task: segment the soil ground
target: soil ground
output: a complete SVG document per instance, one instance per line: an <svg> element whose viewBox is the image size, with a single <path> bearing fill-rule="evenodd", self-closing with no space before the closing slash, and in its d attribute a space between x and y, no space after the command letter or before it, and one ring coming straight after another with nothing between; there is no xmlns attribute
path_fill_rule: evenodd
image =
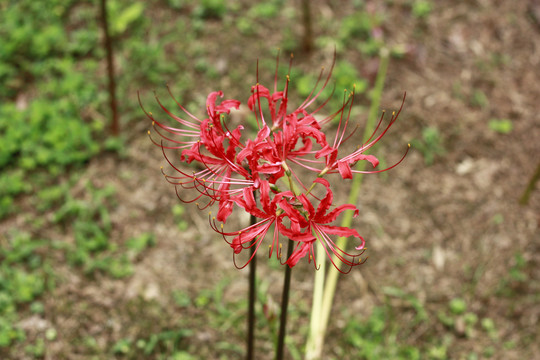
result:
<svg viewBox="0 0 540 360"><path fill-rule="evenodd" d="M387 46L404 46L405 56L391 59L380 109L398 110L404 91L408 92L400 118L375 151L389 163L399 159L409 141L414 143L404 163L383 175L365 176L357 206L362 210L354 225L367 242L369 260L362 266L340 278L326 345L328 358L356 359L355 354L338 355L339 339L346 323L343 313L366 319L375 307L390 304L394 310L392 320L408 330L398 333L398 342L420 347L452 339L446 357L466 360L471 353L483 354L486 347L494 347L493 359L540 359L540 188L532 192L528 205L517 203L540 160L540 28L537 1L466 0L433 3L433 11L424 19L413 18L406 1L368 2L384 19L382 29ZM180 325L192 331L185 345L196 358L216 359L224 352L242 351L244 322L240 306L228 324L211 323L205 309L216 310L216 305L183 307L176 305L170 294L175 291L194 295L221 288L224 303L243 302L247 287L247 271L234 269L230 248L209 227L206 213L186 204L187 229L179 230L171 210L178 202L173 187L166 183L158 170L165 164L160 151L144 135L149 127L141 112L140 121L129 123L127 157L103 155L91 161L84 173L96 186L115 185L119 204L112 214L113 238L125 238L145 232L154 232L157 243L137 261L134 276L118 281L106 277L89 280L66 267L53 295L45 300L47 319L26 318L28 328L36 328L42 320L57 327L60 340L48 352L48 359L90 359L73 339L95 338L99 349L123 339ZM220 32L218 20L204 31L200 41L208 44L208 56L225 65L223 80L192 86L198 97L212 90L223 90L228 98L238 96L241 101L254 80L254 62L257 57L269 56L280 44L279 23L268 24L268 37L257 35L237 41ZM302 261L293 271L291 337L300 347L303 341L295 329L306 329L311 298L313 267ZM452 328L442 324L437 317L456 298L464 299L470 312L495 321L497 342L477 327L474 334L466 334L462 318ZM269 266L261 253L259 275L274 310L280 299L282 269ZM310 55L297 51L294 66L313 69L314 74L331 60L332 46L317 47ZM350 5L336 5L328 0L313 3L314 24L328 18L337 23L352 10ZM413 140L421 141L424 128L438 128L441 150L430 165ZM399 288L420 301L430 319L412 327L415 312L409 302L385 293L387 288ZM372 78L378 62L358 59L354 51L337 54L355 65L366 76ZM225 78L229 68L243 66L250 70L243 84L233 84ZM272 342L259 334L257 343L258 359L272 359ZM514 129L506 134L490 129L492 119L510 119ZM215 348L229 342L233 350ZM171 16L155 11L156 18ZM149 89L145 102L153 102ZM318 26L314 26L315 35L321 37ZM525 277L515 279L516 270ZM11 225L23 220L9 219Z"/></svg>

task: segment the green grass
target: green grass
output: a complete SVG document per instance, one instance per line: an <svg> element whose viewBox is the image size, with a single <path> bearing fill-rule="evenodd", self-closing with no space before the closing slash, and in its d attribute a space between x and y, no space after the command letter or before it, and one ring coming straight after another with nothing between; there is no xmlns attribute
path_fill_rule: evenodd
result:
<svg viewBox="0 0 540 360"><path fill-rule="evenodd" d="M430 127L425 127L422 131L422 135L421 139L414 139L411 143L412 147L417 150L423 155L425 163L428 166L432 165L437 158L438 157L444 155L446 152L444 145L442 136L437 128L433 126L428 126Z"/></svg>
<svg viewBox="0 0 540 360"><path fill-rule="evenodd" d="M0 236L0 357L42 359L52 342L62 341L66 335L53 323L37 334L22 329L21 322L33 316L46 317L67 272L75 275L82 283L96 285L97 281L128 281L138 262L156 246L156 237L150 232L121 237L115 232L114 213L120 205L118 190L114 185L104 186L86 177L86 165L108 155L121 162L126 155L126 138L110 138L107 133L109 113L104 66L105 53L100 42L98 1L52 0L48 1L20 0L0 4L0 193L0 220L6 229ZM205 97L193 92L193 83L200 83L218 90L229 86L223 79L247 84L245 64L230 64L223 76L201 38L212 26L245 36L244 40L266 32L265 22L283 21L279 41L284 52L298 50L299 39L294 22L299 12L282 0L274 0L250 6L242 17L238 3L219 0L172 0L152 1L108 0L112 34L115 42L119 105L123 127L131 127L143 117L136 99L136 91L162 90L163 84L169 82L176 96L185 104L204 105ZM237 359L243 354L243 347L228 340L244 338L246 300L227 300L224 294L234 279L226 279L196 292L175 290L164 304L138 297L124 301L116 310L130 321L106 344L90 333L70 334L77 349L91 358L135 358L190 360L199 349L194 349L199 329L218 329L228 335L218 339L208 354L222 353L221 359ZM492 356L498 340L497 321L474 311L469 299L450 299L440 312L434 311L419 299L399 288L387 288L383 290L385 301L367 314L349 314L345 307L336 310L344 313L343 333L335 341L334 358L339 359L355 354L360 359L445 359L457 338L484 335L492 341L483 353L470 356ZM364 59L378 57L385 41L373 35L386 22L384 15L367 13L363 1L357 1L354 12L338 22L323 22L314 42L320 47L335 46L339 55L332 80L320 99L330 96L334 83L336 91L328 108L337 109L342 105L343 89L351 90L354 83L360 100L368 97L368 83L354 63L341 56L347 48ZM270 343L276 337L278 313L275 300L269 294L272 285L261 277L257 297L257 316L260 336ZM301 358L307 326L302 320L308 317L308 301L298 297L291 303L289 351L294 359ZM530 279L527 260L520 254L515 254L506 277L501 278L496 295L514 297ZM443 136L437 128L427 126L412 146L420 151L428 166L445 153ZM315 83L316 75L293 67L291 78L292 93L307 97ZM58 311L78 315L96 307L90 300L82 298L58 299ZM449 337L438 339L424 335L421 346L409 338L419 326L442 329ZM182 232L188 229L187 208L177 203L170 209L175 225ZM428 19L433 10L431 1L411 1L412 15L420 19ZM509 119L491 119L487 125L494 133L507 134L514 130ZM477 90L465 102L482 110L490 104L485 94ZM172 14L174 20L156 24L151 17L160 15L160 10ZM269 55L269 66L261 65L261 72L272 78L274 60ZM392 300L399 300L403 307L400 315L391 305ZM465 334L457 334L457 322L465 323ZM273 271L283 268L273 259L269 267ZM508 340L503 345L506 349L521 345ZM179 312L184 319L169 317ZM248 47L247 55L256 58Z"/></svg>
<svg viewBox="0 0 540 360"><path fill-rule="evenodd" d="M107 134L108 103L103 65L105 53L100 43L98 2L50 1L47 6L30 0L23 0L10 5L0 5L0 65L0 131L3 135L0 156L0 219L10 219L24 209L25 231L12 230L0 237L0 352L42 358L48 345L58 339L58 330L50 327L42 333L29 335L17 325L30 314L44 314L48 306L46 298L54 295L62 276L56 266L66 266L89 283L98 279L125 279L133 274L134 266L156 242L152 233L144 233L125 239L113 239L112 214L118 206L115 186L96 186L93 181L83 179L85 166L94 158L111 151L120 159L124 153L123 139L110 139ZM190 92L194 79L220 80L219 71L197 39L209 23L220 21L227 27L227 17L240 9L221 0L189 1L165 1L172 11L189 11L189 17L178 17L176 21L154 26L147 15L156 4L123 0L108 0L110 30L115 42L116 62L118 70L118 95L124 123L142 116L133 95L138 87L155 88L173 79L175 91L183 101L201 103ZM243 338L245 301L225 301L223 292L233 279L226 279L193 295L174 291L171 301L180 309L193 311L196 320L187 326L162 317L166 310L158 304L138 298L125 304L124 312L145 313L144 320L132 315L131 332L103 347L92 335L75 336L74 342L84 352L100 357L136 358L140 355L158 359L192 359L189 338L194 335L193 326L211 326L239 338ZM371 18L358 6L359 23L351 14L339 28L339 42L346 45L359 41L358 52L375 57L382 43L372 38L372 29L382 23L382 17ZM264 30L259 21L271 21L280 15L284 2L277 0L252 6L246 14L231 23L241 32L248 36ZM331 102L336 109L342 105L342 91L356 85L357 95L367 90L367 82L350 62L343 60L337 63L334 70L336 93ZM257 317L264 328L259 329L271 339L276 337L278 315L268 294L270 284L263 281L258 293ZM301 96L307 96L314 84L312 73L306 75L294 69L291 82ZM234 359L242 354L243 348L223 339L215 344L224 359ZM295 324L307 316L307 302L291 304L290 323ZM177 203L171 211L180 231L187 230L185 207ZM299 40L291 26L285 26L284 48L296 49ZM288 346L295 360L301 358L302 344L289 339ZM65 305L73 312L93 306L83 300L74 305ZM334 84L330 84L320 98L330 97ZM58 238L49 238L44 230L63 235ZM307 334L307 327L298 327L298 334ZM74 186L83 187L83 191L73 192ZM178 32L183 34L183 42L178 41ZM355 337L347 342L355 346Z"/></svg>
<svg viewBox="0 0 540 360"><path fill-rule="evenodd" d="M120 141L107 140L104 131L107 125L100 114L108 101L102 90L104 80L95 76L103 57L99 44L99 30L97 22L97 1L77 6L74 1L52 1L47 2L21 1L1 6L0 19L3 25L0 31L0 130L2 137L0 156L0 220L9 218L22 210L18 205L28 199L24 221L28 225L25 231L12 229L0 237L0 351L12 348L34 358L42 358L47 341L54 341L53 329L48 329L43 338L26 339L26 333L16 325L27 313L41 313L45 310L41 299L55 291L57 281L56 264L59 258L65 260L73 269L91 277L98 272L113 278L121 278L133 274L133 264L141 253L155 243L152 234L142 234L123 243L111 241L111 211L116 205L114 187L97 188L89 180L85 187L85 196L73 195L71 189L80 179L82 170L91 159L105 151L121 152L123 147ZM115 20L111 28L114 35L121 36L129 26L142 25L140 19L144 6L141 2L126 7L127 2L109 1ZM43 229L55 229L73 239L74 243L39 235Z"/></svg>
<svg viewBox="0 0 540 360"><path fill-rule="evenodd" d="M108 105L105 89L106 79L101 66L104 62L104 52L100 44L99 9L97 1L78 2L69 0L41 2L24 0L0 5L0 20L3 24L0 30L0 131L2 138L0 157L0 221L19 216L24 222L25 231L12 228L0 236L0 353L25 354L33 358L42 358L48 342L56 340L56 330L50 327L42 337L29 338L17 324L31 313L42 314L46 308L42 299L54 293L58 279L58 261L89 280L99 276L125 278L133 273L134 265L156 241L152 233L142 233L127 239L112 239L111 213L118 206L114 186L96 187L92 181L81 180L85 166L98 155L108 152L121 158L124 154L123 139L109 139L106 134ZM164 74L172 74L177 68L174 62L165 60L164 46L171 38L164 37L158 41L140 41L141 36L160 37L154 29L147 34L146 3L110 0L108 4L111 19L110 30L116 42L117 62L122 67L123 54L134 58L125 71L132 75L119 77L119 97L132 98L134 80L137 84L162 83ZM201 16L223 16L223 1L204 1ZM139 110L134 100L128 106L120 105L125 115ZM65 236L61 238L48 238L45 229ZM84 192L74 192L73 187L82 183ZM162 344L168 335L162 335L157 342ZM140 65L147 66L140 72Z"/></svg>

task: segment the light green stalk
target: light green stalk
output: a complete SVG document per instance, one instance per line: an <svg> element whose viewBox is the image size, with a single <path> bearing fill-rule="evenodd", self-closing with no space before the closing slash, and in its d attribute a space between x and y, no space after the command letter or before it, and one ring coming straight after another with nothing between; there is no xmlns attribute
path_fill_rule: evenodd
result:
<svg viewBox="0 0 540 360"><path fill-rule="evenodd" d="M306 348L306 355L305 360L316 360L321 359L325 334L336 288L339 271L330 266L326 280L326 286L324 286L324 276L320 281L317 273L314 286L314 297L311 317L316 316L318 321L311 321L310 331ZM372 91L372 98L368 117L363 136L363 144L367 141L373 132L376 124L377 115L384 86L389 59L389 52L386 48L382 48L380 54L380 63L375 85ZM363 173L356 173L353 178L350 192L348 202L352 204L356 203L359 193L363 177ZM353 211L346 211L344 215L341 226L350 228L353 216ZM345 249L348 239L344 237L339 237L336 242L338 248ZM324 287L323 297L322 301L316 300L315 296L318 294L318 287ZM356 170L363 171L365 166L365 160L357 163ZM333 259L335 264L340 265L339 259L334 254Z"/></svg>
<svg viewBox="0 0 540 360"><path fill-rule="evenodd" d="M320 336L324 336L324 334L317 333L324 329L321 323L320 311L321 311L323 300L324 282L326 273L325 269L326 261L326 252L322 240L318 234L316 234L317 238L316 253L316 263L319 268L315 273L312 310L310 320L310 335L306 347L306 359L312 359L312 356L322 353L322 343L316 341Z"/></svg>

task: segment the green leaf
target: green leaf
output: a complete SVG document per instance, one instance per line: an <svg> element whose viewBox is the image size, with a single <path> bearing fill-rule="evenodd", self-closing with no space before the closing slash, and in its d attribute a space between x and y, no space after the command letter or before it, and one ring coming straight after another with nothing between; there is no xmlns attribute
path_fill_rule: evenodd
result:
<svg viewBox="0 0 540 360"><path fill-rule="evenodd" d="M136 2L130 6L119 13L115 18L111 19L111 31L113 35L118 35L126 31L129 25L134 22L137 18L141 17L144 10L144 2Z"/></svg>
<svg viewBox="0 0 540 360"><path fill-rule="evenodd" d="M452 313L458 315L462 314L466 311L467 307L466 303L463 299L459 298L455 298L450 301L450 302L449 306Z"/></svg>
<svg viewBox="0 0 540 360"><path fill-rule="evenodd" d="M506 134L510 133L513 129L513 125L510 119L493 119L489 121L489 128L494 131L502 134Z"/></svg>

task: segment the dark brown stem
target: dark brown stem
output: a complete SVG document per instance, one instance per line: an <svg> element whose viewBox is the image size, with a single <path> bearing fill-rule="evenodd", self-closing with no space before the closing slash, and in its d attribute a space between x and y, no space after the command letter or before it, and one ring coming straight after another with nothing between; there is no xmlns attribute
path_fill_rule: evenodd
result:
<svg viewBox="0 0 540 360"><path fill-rule="evenodd" d="M119 136L119 125L117 107L116 94L115 90L116 86L114 71L113 54L112 41L109 33L106 0L101 0L101 21L104 35L105 47L107 59L108 83L110 102L110 106L112 115L111 132L113 136Z"/></svg>
<svg viewBox="0 0 540 360"><path fill-rule="evenodd" d="M540 178L540 162L537 167L535 172L531 178L528 184L519 201L521 205L526 205L528 202L531 194L535 187L536 183Z"/></svg>
<svg viewBox="0 0 540 360"><path fill-rule="evenodd" d="M254 360L254 340L255 318L255 309L256 287L256 258L255 253L256 247L254 244L251 248L250 258L252 258L249 267L249 278L248 319L247 348L246 360ZM252 225L256 223L256 219L255 216L251 215L250 220L250 224ZM254 196L256 195L254 192Z"/></svg>
<svg viewBox="0 0 540 360"><path fill-rule="evenodd" d="M311 52L313 48L313 33L312 28L311 11L310 0L302 0L302 10L304 30L302 49L307 53Z"/></svg>
<svg viewBox="0 0 540 360"><path fill-rule="evenodd" d="M289 293L291 278L291 266L286 265L282 295L281 307L280 322L277 347L276 354L276 360L283 360L284 352L284 348L286 328L287 314L288 305L289 297ZM292 240L289 239L288 243L287 260L291 257L294 245Z"/></svg>

